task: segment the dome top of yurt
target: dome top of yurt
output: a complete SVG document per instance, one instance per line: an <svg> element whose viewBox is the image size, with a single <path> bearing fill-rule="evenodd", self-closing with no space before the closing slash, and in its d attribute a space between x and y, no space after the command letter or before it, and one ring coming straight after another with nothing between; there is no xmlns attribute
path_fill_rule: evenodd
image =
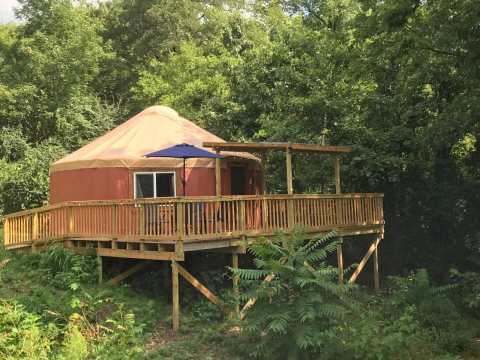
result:
<svg viewBox="0 0 480 360"><path fill-rule="evenodd" d="M50 172L88 168L118 167L137 168L170 167L179 167L182 163L182 159L158 158L146 158L145 154L181 143L188 143L203 148L203 142L221 142L225 141L190 121L178 115L176 111L166 106L153 106L147 108L122 124L70 154L52 164L50 168ZM214 167L214 159L188 159L187 167ZM221 152L223 156L244 158L259 161L255 156L247 153Z"/></svg>

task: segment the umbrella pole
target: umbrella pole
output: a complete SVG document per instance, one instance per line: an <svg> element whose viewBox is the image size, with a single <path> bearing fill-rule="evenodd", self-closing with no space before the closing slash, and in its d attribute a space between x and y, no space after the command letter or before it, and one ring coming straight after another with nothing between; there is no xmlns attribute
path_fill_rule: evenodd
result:
<svg viewBox="0 0 480 360"><path fill-rule="evenodd" d="M185 167L186 160L187 159L183 158L183 195L185 198L186 194L186 165Z"/></svg>

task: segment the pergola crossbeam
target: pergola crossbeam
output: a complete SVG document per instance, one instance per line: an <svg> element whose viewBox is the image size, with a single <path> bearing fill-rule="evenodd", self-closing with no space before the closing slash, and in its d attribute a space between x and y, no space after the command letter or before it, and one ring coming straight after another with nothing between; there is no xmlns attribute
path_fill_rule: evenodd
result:
<svg viewBox="0 0 480 360"><path fill-rule="evenodd" d="M351 152L352 148L348 146L330 146L314 144L292 143L271 142L251 143L227 142L203 142L204 147L212 148L218 151L234 151L257 152L262 152L272 150L278 150L285 151L289 149L296 152L315 152L337 154L347 153Z"/></svg>

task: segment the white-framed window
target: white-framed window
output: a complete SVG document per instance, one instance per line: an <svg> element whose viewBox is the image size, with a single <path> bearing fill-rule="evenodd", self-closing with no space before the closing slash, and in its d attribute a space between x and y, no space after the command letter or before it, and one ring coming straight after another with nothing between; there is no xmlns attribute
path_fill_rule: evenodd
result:
<svg viewBox="0 0 480 360"><path fill-rule="evenodd" d="M172 197L176 196L176 176L175 172L134 172L134 198Z"/></svg>

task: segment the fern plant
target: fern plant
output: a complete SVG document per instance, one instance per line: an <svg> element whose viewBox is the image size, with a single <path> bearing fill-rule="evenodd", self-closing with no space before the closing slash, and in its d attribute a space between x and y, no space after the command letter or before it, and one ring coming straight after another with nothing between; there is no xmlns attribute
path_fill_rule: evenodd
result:
<svg viewBox="0 0 480 360"><path fill-rule="evenodd" d="M308 240L304 232L296 231L291 235L281 234L275 239L264 239L251 245L248 250L253 256L256 269L231 269L234 276L238 276L245 290L241 296L242 300L256 299L256 303L248 311L242 328L246 337L252 339L249 355L258 358L281 359L304 359L317 358L321 354L323 358L339 355L344 347L336 337L336 328L344 325L344 320L350 309L349 286L337 284L338 269L326 263L327 256L336 250L335 232ZM269 277L269 281L264 281L265 277Z"/></svg>

